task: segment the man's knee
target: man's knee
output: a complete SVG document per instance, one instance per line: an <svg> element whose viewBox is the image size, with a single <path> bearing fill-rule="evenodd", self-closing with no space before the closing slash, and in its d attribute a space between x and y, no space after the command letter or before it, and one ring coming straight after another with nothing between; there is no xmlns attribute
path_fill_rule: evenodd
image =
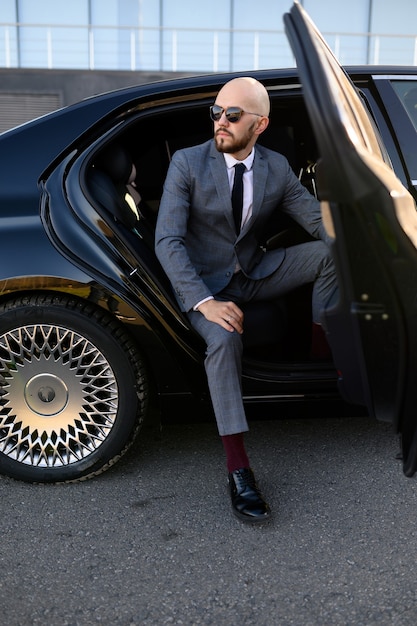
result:
<svg viewBox="0 0 417 626"><path fill-rule="evenodd" d="M335 270L334 262L329 248L325 242L321 241L317 241L314 250L314 257L316 261L318 270L320 275L334 272Z"/></svg>
<svg viewBox="0 0 417 626"><path fill-rule="evenodd" d="M235 331L229 332L219 325L214 325L218 327L213 329L207 342L207 354L221 351L226 353L227 352L240 353L242 350L242 338L240 334Z"/></svg>

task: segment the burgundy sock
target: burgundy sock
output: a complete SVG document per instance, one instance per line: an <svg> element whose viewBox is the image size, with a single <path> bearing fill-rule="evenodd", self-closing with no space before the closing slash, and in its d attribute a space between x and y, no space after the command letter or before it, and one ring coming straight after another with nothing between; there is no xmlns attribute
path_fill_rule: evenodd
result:
<svg viewBox="0 0 417 626"><path fill-rule="evenodd" d="M314 323L312 325L312 336L310 358L313 360L331 360L332 356L330 348L326 338L325 332L321 325Z"/></svg>
<svg viewBox="0 0 417 626"><path fill-rule="evenodd" d="M238 433L236 434L223 436L221 437L226 455L228 472L230 473L238 469L246 468L250 467L248 458L245 450L243 438L243 433Z"/></svg>

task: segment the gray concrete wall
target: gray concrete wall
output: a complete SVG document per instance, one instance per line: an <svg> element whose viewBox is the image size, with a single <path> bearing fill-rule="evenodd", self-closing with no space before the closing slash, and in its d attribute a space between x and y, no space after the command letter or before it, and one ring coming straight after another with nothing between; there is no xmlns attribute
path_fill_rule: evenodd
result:
<svg viewBox="0 0 417 626"><path fill-rule="evenodd" d="M116 89L168 78L180 77L187 74L164 72L159 73L120 71L59 70L0 68L0 131L2 131L66 105L72 104L87 97Z"/></svg>

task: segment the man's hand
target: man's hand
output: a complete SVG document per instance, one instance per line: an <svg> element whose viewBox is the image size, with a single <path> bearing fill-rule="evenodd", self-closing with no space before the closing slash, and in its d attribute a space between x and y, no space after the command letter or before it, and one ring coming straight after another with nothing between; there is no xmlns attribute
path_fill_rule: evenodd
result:
<svg viewBox="0 0 417 626"><path fill-rule="evenodd" d="M227 330L231 332L235 331L242 335L243 331L243 323L244 315L240 308L233 302L225 302L212 299L200 305L198 310L204 315L207 320L217 323Z"/></svg>

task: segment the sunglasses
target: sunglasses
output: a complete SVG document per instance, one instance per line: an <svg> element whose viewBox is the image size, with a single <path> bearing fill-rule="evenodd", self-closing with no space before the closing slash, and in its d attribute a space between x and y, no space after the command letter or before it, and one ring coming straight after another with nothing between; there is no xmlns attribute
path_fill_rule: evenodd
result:
<svg viewBox="0 0 417 626"><path fill-rule="evenodd" d="M246 111L238 107L234 107L232 106L225 109L218 105L214 105L210 107L210 116L212 121L219 121L224 112L226 117L229 122L234 123L238 122L241 118L242 114L245 113L258 116L263 118L263 116L259 114Z"/></svg>

